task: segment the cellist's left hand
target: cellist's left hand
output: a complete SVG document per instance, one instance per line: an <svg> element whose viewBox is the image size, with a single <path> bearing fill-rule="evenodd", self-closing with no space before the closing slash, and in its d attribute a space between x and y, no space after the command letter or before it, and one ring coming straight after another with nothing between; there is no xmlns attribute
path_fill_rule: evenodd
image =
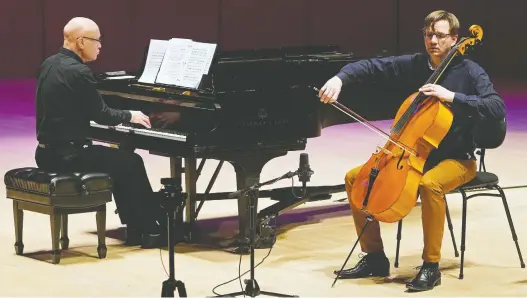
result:
<svg viewBox="0 0 527 298"><path fill-rule="evenodd" d="M439 85L435 84L426 84L419 89L419 91L428 96L431 96L436 97L445 102L452 102L454 98L455 94L455 93Z"/></svg>

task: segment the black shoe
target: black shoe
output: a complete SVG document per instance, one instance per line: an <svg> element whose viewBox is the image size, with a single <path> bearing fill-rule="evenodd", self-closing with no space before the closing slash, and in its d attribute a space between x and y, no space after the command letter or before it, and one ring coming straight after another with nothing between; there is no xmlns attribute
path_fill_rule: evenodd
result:
<svg viewBox="0 0 527 298"><path fill-rule="evenodd" d="M141 248L146 249L155 248L159 248L168 245L168 240L167 227L162 226L157 223L147 225L142 234Z"/></svg>
<svg viewBox="0 0 527 298"><path fill-rule="evenodd" d="M415 278L410 282L407 283L406 286L409 289L413 291L425 291L430 290L437 286L441 284L441 274L439 268L439 263L430 263L424 262Z"/></svg>
<svg viewBox="0 0 527 298"><path fill-rule="evenodd" d="M127 226L125 230L125 238L124 245L129 246L134 246L141 245L142 243L142 231L138 228L131 226Z"/></svg>
<svg viewBox="0 0 527 298"><path fill-rule="evenodd" d="M371 276L374 277L384 277L389 276L390 272L390 263L386 256L382 253L378 253L376 254L368 254L362 258L360 260L353 268L344 270L340 273L339 278L346 279L351 279L367 277ZM338 276L339 270L335 270L334 274Z"/></svg>
<svg viewBox="0 0 527 298"><path fill-rule="evenodd" d="M166 233L143 233L142 235L142 239L141 248L145 249L158 248L165 246L168 244L167 237Z"/></svg>

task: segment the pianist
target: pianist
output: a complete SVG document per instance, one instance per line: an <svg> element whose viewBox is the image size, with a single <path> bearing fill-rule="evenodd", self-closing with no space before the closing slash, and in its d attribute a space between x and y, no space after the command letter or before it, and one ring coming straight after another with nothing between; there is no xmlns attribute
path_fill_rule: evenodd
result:
<svg viewBox="0 0 527 298"><path fill-rule="evenodd" d="M385 78L403 83L413 92L417 89L426 95L436 97L451 104L454 120L451 128L439 147L430 154L419 188L419 193L422 206L422 219L424 239L424 246L422 254L423 263L417 276L407 284L407 288L418 291L432 289L442 281L439 265L446 210L445 194L475 177L476 173L476 165L472 132L474 121L481 115L493 119L502 119L505 115L505 108L502 98L494 89L488 75L478 64L462 56L456 57L442 76L441 84L428 84L421 86L444 59L458 39L459 22L454 14L442 10L430 13L424 20L423 39L427 54L423 53L393 57L365 60L346 65L339 73L328 81L320 90L321 101L328 103L335 102L343 85L369 79ZM345 270L340 274L344 278L358 278L370 276L389 276L390 265L384 251L378 222L373 221L360 239L361 248L367 255L352 269ZM352 212L358 234L366 222L364 214L352 206ZM361 166L351 169L346 175L345 181L349 199L353 182Z"/></svg>
<svg viewBox="0 0 527 298"><path fill-rule="evenodd" d="M100 172L108 173L114 179L114 197L121 222L127 225L126 245L140 245L144 248L159 247L165 238L160 222L164 219L159 202L155 198L141 157L135 153L103 146L89 144L86 137L91 120L104 125L117 125L124 122L131 122L150 127L149 118L138 111L128 111L112 109L107 106L98 93L95 80L91 71L85 63L97 59L101 46L99 27L90 19L77 17L68 22L64 28L64 43L58 53L46 59L39 69L36 93L36 131L38 143L35 154L35 159L39 167L49 171L62 171L72 172L77 171Z"/></svg>

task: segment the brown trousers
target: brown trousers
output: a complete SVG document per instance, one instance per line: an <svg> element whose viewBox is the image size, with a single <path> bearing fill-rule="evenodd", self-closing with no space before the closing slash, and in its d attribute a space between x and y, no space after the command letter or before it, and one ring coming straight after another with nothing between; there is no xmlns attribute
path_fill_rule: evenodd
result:
<svg viewBox="0 0 527 298"><path fill-rule="evenodd" d="M475 160L458 160L448 159L443 161L425 173L420 182L419 193L422 209L422 219L424 242L424 247L422 257L425 262L439 262L441 257L441 248L444 230L446 211L446 203L444 198L445 194L451 191L474 178L476 174L477 164ZM368 253L378 252L383 250L383 245L380 232L379 222L374 220L370 224L362 236L360 240L361 247L363 252ZM346 174L345 179L346 190L352 211L357 234L359 235L366 222L366 218L365 213L353 207L351 203L351 191L353 183L362 166L362 165L352 169Z"/></svg>

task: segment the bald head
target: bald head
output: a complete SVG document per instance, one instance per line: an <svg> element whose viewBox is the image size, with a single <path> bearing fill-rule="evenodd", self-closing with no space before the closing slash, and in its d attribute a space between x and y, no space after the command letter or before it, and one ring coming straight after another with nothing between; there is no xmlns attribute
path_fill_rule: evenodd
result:
<svg viewBox="0 0 527 298"><path fill-rule="evenodd" d="M64 47L73 51L79 55L85 62L95 60L99 52L101 46L100 39L100 33L98 25L93 20L83 17L75 17L66 24L63 31L64 37Z"/></svg>
<svg viewBox="0 0 527 298"><path fill-rule="evenodd" d="M75 42L77 38L84 36L89 33L93 33L99 30L97 24L92 20L87 18L81 17L75 17L66 24L64 28L64 37L65 41L71 42Z"/></svg>

